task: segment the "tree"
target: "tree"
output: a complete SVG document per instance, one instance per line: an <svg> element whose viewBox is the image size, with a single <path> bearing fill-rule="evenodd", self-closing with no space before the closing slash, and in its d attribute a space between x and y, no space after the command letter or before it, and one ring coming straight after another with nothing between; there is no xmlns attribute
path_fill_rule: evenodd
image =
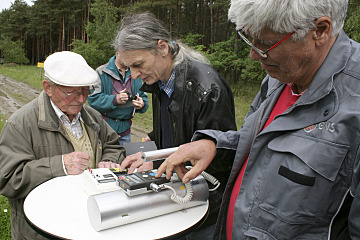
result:
<svg viewBox="0 0 360 240"><path fill-rule="evenodd" d="M86 31L90 39L90 42L86 43L79 40L74 40L72 44L74 48L73 51L78 53L82 55L87 61L89 65L95 68L107 62L112 55L114 55L114 51L111 45L112 41L113 41L119 24L116 20L117 12L117 8L115 7L109 2L105 0L96 0L91 6L90 12L94 17L93 22L89 22L86 27Z"/></svg>
<svg viewBox="0 0 360 240"><path fill-rule="evenodd" d="M29 63L29 59L26 58L25 53L22 42L18 40L19 41L13 41L8 37L3 36L1 40L0 41L0 48L5 59L5 63L11 63L24 64Z"/></svg>

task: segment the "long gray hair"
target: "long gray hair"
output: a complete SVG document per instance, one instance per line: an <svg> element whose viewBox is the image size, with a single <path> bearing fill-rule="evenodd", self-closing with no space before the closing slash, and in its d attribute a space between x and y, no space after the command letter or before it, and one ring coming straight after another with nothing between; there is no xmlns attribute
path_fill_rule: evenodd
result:
<svg viewBox="0 0 360 240"><path fill-rule="evenodd" d="M293 40L299 40L303 38L307 32L315 28L315 20L321 17L326 16L330 17L332 21L332 36L338 35L343 27L346 15L348 4L348 0L231 0L231 4L228 15L230 21L236 24L237 30L244 29L245 31L249 31L257 36L261 33L261 30L267 27L275 32L284 33L289 33L296 30L296 34L292 36Z"/></svg>
<svg viewBox="0 0 360 240"><path fill-rule="evenodd" d="M150 13L140 13L142 14L129 15L124 18L113 44L114 49L119 52L131 50L153 50L156 54L158 40L163 40L167 42L170 52L174 59L172 67L174 68L186 59L188 59L209 64L209 62L203 54L194 50L182 43L172 40L169 32L165 28L162 22L155 18L155 16Z"/></svg>

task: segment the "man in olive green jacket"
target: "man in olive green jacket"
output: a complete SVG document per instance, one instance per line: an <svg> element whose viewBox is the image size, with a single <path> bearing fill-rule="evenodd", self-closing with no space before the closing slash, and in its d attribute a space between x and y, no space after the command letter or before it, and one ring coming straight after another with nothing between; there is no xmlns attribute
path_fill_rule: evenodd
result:
<svg viewBox="0 0 360 240"><path fill-rule="evenodd" d="M79 174L89 167L119 167L121 162L124 158L124 149L119 145L118 136L96 110L84 104L90 91L90 86L96 82L97 74L80 55L70 52L59 52L49 56L45 62L45 79L43 83L44 90L39 97L26 105L11 116L3 128L0 137L0 193L8 198L11 209L11 225L12 239L45 239L37 233L27 224L23 211L23 202L27 195L37 186L50 179L61 176Z"/></svg>

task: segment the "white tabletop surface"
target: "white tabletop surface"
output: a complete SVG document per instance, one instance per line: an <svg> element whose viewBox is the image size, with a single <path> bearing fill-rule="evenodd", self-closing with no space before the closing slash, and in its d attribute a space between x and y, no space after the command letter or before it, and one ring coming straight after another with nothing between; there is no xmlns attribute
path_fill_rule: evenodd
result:
<svg viewBox="0 0 360 240"><path fill-rule="evenodd" d="M32 191L27 197L24 203L24 211L27 219L39 229L50 234L61 238L78 240L83 239L89 240L94 239L102 240L111 239L130 239L132 240L139 239L143 240L164 238L178 233L190 228L199 222L206 215L208 208L208 204L201 205L184 210L125 225L97 232L92 227L88 217L87 208L87 195L83 189L83 184L81 174L74 176L69 176L59 177L48 181L40 185Z"/></svg>

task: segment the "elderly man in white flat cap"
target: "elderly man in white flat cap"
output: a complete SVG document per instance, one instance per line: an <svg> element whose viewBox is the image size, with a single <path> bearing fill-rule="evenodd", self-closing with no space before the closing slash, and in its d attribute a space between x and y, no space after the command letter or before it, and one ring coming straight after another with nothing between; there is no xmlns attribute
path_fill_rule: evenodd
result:
<svg viewBox="0 0 360 240"><path fill-rule="evenodd" d="M11 225L12 239L44 239L27 224L23 212L23 203L25 198L31 190L45 181L60 176L81 174L86 168L105 167L119 167L121 162L124 158L124 148L119 145L118 136L96 110L84 104L93 85L98 77L97 73L89 66L81 55L66 51L52 54L44 61L45 77L43 84L44 91L35 99L13 114L4 126L0 135L0 194L8 198L11 208Z"/></svg>

